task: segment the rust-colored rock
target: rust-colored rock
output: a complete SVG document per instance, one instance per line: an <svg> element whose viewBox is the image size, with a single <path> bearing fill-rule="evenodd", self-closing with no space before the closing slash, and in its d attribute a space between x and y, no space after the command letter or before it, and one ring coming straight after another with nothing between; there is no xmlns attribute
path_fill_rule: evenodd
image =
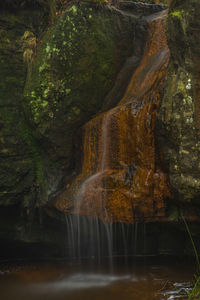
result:
<svg viewBox="0 0 200 300"><path fill-rule="evenodd" d="M101 114L93 119L84 126L84 135L82 172L74 181L71 186L62 193L58 198L56 202L56 208L63 211L81 214L91 216L97 216L104 221L132 223L136 221L155 221L165 218L165 199L170 196L170 193L166 177L159 165L155 149L155 123L160 102L162 95L163 85L165 80L169 54L165 36L165 22L166 12L162 12L148 17L149 26L148 35L143 58L139 66L132 76L128 87L123 98L117 106L109 111Z"/></svg>

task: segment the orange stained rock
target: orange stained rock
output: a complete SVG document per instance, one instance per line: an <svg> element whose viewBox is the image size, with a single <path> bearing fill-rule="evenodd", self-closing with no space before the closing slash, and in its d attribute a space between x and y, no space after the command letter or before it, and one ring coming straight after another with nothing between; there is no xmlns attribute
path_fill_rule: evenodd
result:
<svg viewBox="0 0 200 300"><path fill-rule="evenodd" d="M132 76L129 85L125 94L118 106L109 111L97 116L84 126L83 159L82 170L70 187L63 192L58 198L56 203L56 207L61 210L93 217L97 216L104 221L111 222L120 222L131 223L141 221L153 221L160 220L165 218L165 199L171 196L166 176L159 165L156 152L155 143L155 125L165 79L169 55L169 51L167 47L165 35L165 21L166 11L147 18L149 24L148 35L143 58L140 65Z"/></svg>

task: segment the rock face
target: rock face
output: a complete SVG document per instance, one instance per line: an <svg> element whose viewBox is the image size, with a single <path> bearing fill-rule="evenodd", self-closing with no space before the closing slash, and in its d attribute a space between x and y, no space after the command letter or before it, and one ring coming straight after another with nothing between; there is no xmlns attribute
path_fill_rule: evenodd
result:
<svg viewBox="0 0 200 300"><path fill-rule="evenodd" d="M76 130L101 108L105 96L112 87L117 74L127 57L133 53L139 60L142 54L142 47L144 40L137 41L137 33L144 33L143 24L139 25L135 15L128 16L124 13L107 7L98 8L94 5L83 4L74 6L58 17L55 23L43 35L42 40L38 44L37 54L34 58L34 64L29 68L27 76L23 58L22 37L27 30L32 31L36 38L39 38L47 23L43 13L39 9L31 10L31 17L28 9L14 11L8 7L0 15L1 36L0 55L1 61L1 109L0 113L1 131L1 175L0 179L1 203L3 205L19 203L26 207L34 196L35 191L39 189L44 203L50 193L56 192L61 181L62 176L73 169L75 156L74 157L72 141ZM6 58L9 52L9 60Z"/></svg>
<svg viewBox="0 0 200 300"><path fill-rule="evenodd" d="M25 87L25 99L24 108L31 127L33 128L38 151L38 164L36 181L40 186L43 204L54 193L62 187L62 179L64 175L71 174L78 159L75 155L76 136L78 135L77 130L95 114L99 111L102 106L105 97L112 87L117 75L125 60L132 52L139 59L141 55L143 42L137 39L138 32L143 32L143 27L139 27L136 15L127 15L121 11L107 7L98 7L86 4L74 5L56 19L55 24L49 28L44 35Z"/></svg>
<svg viewBox="0 0 200 300"><path fill-rule="evenodd" d="M23 62L23 51L21 45L21 38L26 30L34 30L38 35L44 25L45 19L43 13L33 9L30 17L30 10L26 9L14 12L8 9L0 12L0 60L1 70L0 74L1 78L0 99L0 153L1 157L0 162L1 173L0 178L0 205L10 205L22 201L25 191L32 185L33 177L31 173L32 165L29 148L26 142L26 138L25 117L22 109L23 93L26 76L26 68Z"/></svg>
<svg viewBox="0 0 200 300"><path fill-rule="evenodd" d="M5 254L11 257L16 257L12 247L19 247L21 250L23 243L39 242L41 238L45 243L56 239L52 238L51 230L47 229L45 234L42 230L38 215L38 207L36 207L37 189L34 185L36 173L36 164L37 154L33 131L29 126L23 108L23 95L27 72L23 59L22 37L26 31L31 31L38 37L44 30L48 23L48 17L43 10L31 6L22 8L20 2L20 8L15 1L16 6L13 7L14 2L7 3L6 1L7 6L0 11L0 110L0 167L1 171L0 178L0 232L1 246L0 256ZM9 240L10 251L6 246ZM14 242L15 241L21 241L20 245ZM33 224L33 218L35 218L35 224Z"/></svg>
<svg viewBox="0 0 200 300"><path fill-rule="evenodd" d="M165 79L168 62L169 53L165 37L165 20L166 12L156 14L147 18L148 26L148 35L143 57L139 66L133 74L125 94L116 107L103 114L99 115L88 123L84 128L84 137L83 150L84 154L81 174L64 193L59 196L56 204L56 208L69 212L98 217L104 221L111 222L120 222L131 223L143 220L147 222L160 220L166 215L165 204L164 200L171 195L170 194L166 178L159 164L158 157L155 151L155 139L154 132L157 113L162 95L163 85Z"/></svg>
<svg viewBox="0 0 200 300"><path fill-rule="evenodd" d="M132 55L132 69L136 67L142 56L146 30L145 23L141 18L142 14L147 15L163 8L159 6L144 7L134 14L108 6L101 7L87 3L74 5L57 17L54 24L49 27L47 10L30 1L24 6L25 1L13 2L6 1L4 9L0 13L0 62L1 66L0 113L0 150L1 156L0 165L1 169L0 182L0 202L2 215L10 213L11 218L4 219L0 236L6 236L10 239L14 238L28 241L37 240L44 237L40 237L41 209L63 186L63 182L74 176L76 167L75 162L80 163L80 127L99 111L104 104L104 98L113 87L118 74L128 56ZM30 225L35 219L36 225L36 235L26 235ZM125 90L131 74L130 69L123 84ZM29 63L28 70L23 61L23 54ZM110 103L106 109L112 107L114 103ZM37 38L37 45L33 43Z"/></svg>
<svg viewBox="0 0 200 300"><path fill-rule="evenodd" d="M200 178L199 180L200 168L199 154L200 148L200 119L199 115L200 111L200 85L199 76L200 74L199 63L200 53L199 55L200 44L198 35L200 26L199 15L200 4L198 0L186 1L175 1L171 1L168 17L167 30L168 43L171 53L171 57L167 84L165 90L165 94L159 114L158 127L158 133L160 142L163 148L167 169L169 174L170 182L177 195L176 199L186 202L190 201L199 203L200 187Z"/></svg>
<svg viewBox="0 0 200 300"><path fill-rule="evenodd" d="M49 22L48 7L42 8L38 1L20 1L6 1L0 13L0 146L0 237L9 242L14 240L21 250L19 241L26 243L38 243L42 241L47 245L53 243L61 248L65 233L63 227L58 219L64 220L64 213L68 213L68 224L70 229L74 215L93 216L98 223L100 218L106 229L112 223L164 222L169 220L169 199L174 199L170 190L171 186L178 203L199 202L200 184L199 174L200 170L199 157L200 143L199 136L200 132L199 105L200 90L199 51L199 4L197 0L185 1L171 0L167 24L167 38L172 57L168 66L169 54L165 36L166 11L160 12L165 6L161 5L167 1L154 1L160 5L153 5L153 1L133 2L125 1L117 3L117 7L105 3L99 4L83 2L68 6L67 10L58 13L56 18ZM171 213L174 219L180 217L176 207ZM168 70L168 80L164 89ZM15 245L11 243L10 252ZM155 232L150 230L152 237ZM48 215L43 216L44 210ZM23 56L27 64L23 63Z"/></svg>

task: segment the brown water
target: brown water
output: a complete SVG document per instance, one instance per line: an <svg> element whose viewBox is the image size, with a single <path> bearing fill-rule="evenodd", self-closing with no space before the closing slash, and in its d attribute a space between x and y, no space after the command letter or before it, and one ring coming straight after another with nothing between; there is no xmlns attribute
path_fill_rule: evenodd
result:
<svg viewBox="0 0 200 300"><path fill-rule="evenodd" d="M151 300L156 299L158 300L187 299L187 294L190 288L194 270L190 263L178 263L176 259L170 262L153 262L143 261L139 263L132 261L126 262L122 259L118 258L111 271L108 260L100 263L90 260L83 261L83 263L62 261L56 262L47 262L28 264L23 264L16 266L12 266L0 265L0 299L3 300L65 300L77 300L84 299L88 300L92 299L99 300Z"/></svg>

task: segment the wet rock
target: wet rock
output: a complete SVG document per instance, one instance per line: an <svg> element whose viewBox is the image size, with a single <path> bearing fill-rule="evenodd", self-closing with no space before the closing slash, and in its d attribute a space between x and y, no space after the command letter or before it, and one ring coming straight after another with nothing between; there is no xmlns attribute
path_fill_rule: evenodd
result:
<svg viewBox="0 0 200 300"><path fill-rule="evenodd" d="M26 83L24 109L30 124L34 129L34 134L39 150L38 150L41 163L39 167L37 180L42 187L43 203L57 192L62 187L64 175L71 176L75 165L80 159L80 151L79 158L75 156L75 144L80 142L75 140L78 136L77 130L101 109L105 96L113 86L118 73L127 57L133 54L140 60L142 50L143 40L137 38L138 34L138 21L139 16L132 14L127 15L122 11L106 6L99 7L94 4L82 3L74 5L57 17L54 25L50 27L44 35L31 71ZM144 27L139 32L144 32Z"/></svg>
<svg viewBox="0 0 200 300"><path fill-rule="evenodd" d="M64 184L77 175L76 164L80 164L80 147L81 141L79 128L101 109L105 97L112 88L118 73L128 57L132 55L139 61L142 55L146 29L139 15L133 13L127 14L123 11L107 6L99 6L92 3L75 4L64 11L49 26L49 17L46 7L23 1L7 2L0 13L0 63L1 67L0 112L0 165L1 169L0 180L0 208L2 212L9 205L8 217L13 216L12 211L16 210L17 221L10 223L9 219L3 219L5 223L1 232L1 236L10 235L10 225L13 230L12 240L14 234L20 240L26 239L27 233L27 224L37 222L38 226L34 234L41 240L40 227L45 205L62 190ZM25 39L27 35L37 41L33 49L27 47ZM23 61L23 56L28 53L32 53L27 67ZM56 213L45 208L49 215L55 217ZM38 238L32 237L33 241ZM15 223L20 225L14 227Z"/></svg>
<svg viewBox="0 0 200 300"><path fill-rule="evenodd" d="M46 11L31 8L31 17L28 8L19 9L21 4L16 6L17 12L14 16L11 2L0 15L0 30L1 44L0 48L1 68L1 100L0 123L1 153L0 200L2 205L14 204L18 203L30 211L31 203L40 198L40 204L36 201L35 206L46 203L50 195L55 195L62 186L64 175L73 173L76 157L74 153L74 134L79 138L77 129L101 108L105 96L113 85L117 75L125 60L133 52L139 61L144 40L137 41L137 50L133 50L134 46L134 36L144 31L144 27L138 31L137 16L132 14L128 16L117 10L106 7L97 7L93 4L72 5L70 9L57 17L55 24L50 27L40 40L33 66L29 66L28 73L23 62L23 52L22 37L27 30L38 39L48 22ZM35 185L39 185L39 198L35 193ZM25 82L25 96L23 95ZM9 52L9 61L6 59Z"/></svg>
<svg viewBox="0 0 200 300"><path fill-rule="evenodd" d="M94 118L84 126L83 153L83 160L81 173L72 183L71 187L59 195L55 204L56 208L62 211L80 214L99 218L104 221L111 222L120 222L131 223L145 220L147 222L159 220L166 217L165 199L170 196L166 175L159 164L155 146L155 122L163 90L163 86L165 79L169 55L165 37L165 21L166 11L149 17L147 17L148 27L148 34L143 57L137 69L133 73L126 91L122 98L116 107Z"/></svg>
<svg viewBox="0 0 200 300"><path fill-rule="evenodd" d="M198 62L200 57L199 52L200 47L198 34L200 26L199 17L199 10L200 6L199 1L171 1L168 17L167 29L168 43L171 53L171 57L168 75L168 79L165 90L165 95L161 105L157 130L160 142L162 146L171 184L176 192L178 198L186 203L189 201L195 202L199 202L200 184L199 176L200 170L199 156L200 144L199 134L200 132L199 110L200 112L199 99L200 95L199 76L200 72Z"/></svg>
<svg viewBox="0 0 200 300"><path fill-rule="evenodd" d="M167 8L167 6L163 3L166 3L166 1L161 1L145 0L143 1L136 1L138 2L130 1L123 1L119 2L119 8L124 10L133 11L142 16L143 16L159 12L160 11Z"/></svg>
<svg viewBox="0 0 200 300"><path fill-rule="evenodd" d="M26 201L24 196L29 192L34 181L35 173L35 159L32 157L38 153L30 150L30 144L34 145L33 139L27 126L23 110L23 94L27 71L23 61L23 52L21 40L23 35L27 30L35 32L37 36L43 31L47 23L47 20L43 12L32 8L32 10L28 9L14 11L10 9L1 10L0 15L0 64L1 68L0 75L0 144L0 166L1 170L0 179L0 205L10 205L20 203L25 206Z"/></svg>

